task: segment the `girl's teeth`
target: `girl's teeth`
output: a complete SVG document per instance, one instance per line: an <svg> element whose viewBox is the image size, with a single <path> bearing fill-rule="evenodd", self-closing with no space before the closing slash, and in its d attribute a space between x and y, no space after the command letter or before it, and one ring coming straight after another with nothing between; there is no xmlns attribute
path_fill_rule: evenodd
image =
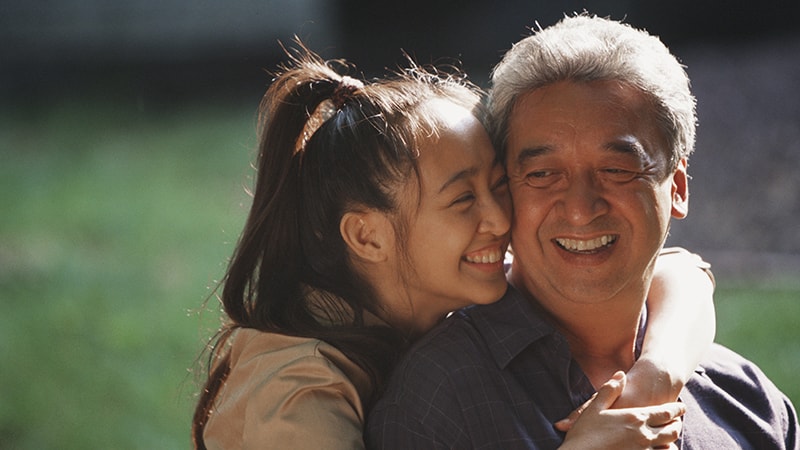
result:
<svg viewBox="0 0 800 450"><path fill-rule="evenodd" d="M493 251L477 255L466 256L466 260L473 263L484 263L482 264L491 263L496 263L502 259L502 252L498 251Z"/></svg>

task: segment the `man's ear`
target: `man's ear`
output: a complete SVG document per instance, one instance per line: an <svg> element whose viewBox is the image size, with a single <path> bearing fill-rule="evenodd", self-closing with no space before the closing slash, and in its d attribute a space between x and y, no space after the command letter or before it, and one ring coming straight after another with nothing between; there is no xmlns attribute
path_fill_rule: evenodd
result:
<svg viewBox="0 0 800 450"><path fill-rule="evenodd" d="M688 213L688 206L689 196L688 185L687 162L687 158L682 158L679 162L672 176L672 186L671 190L672 196L672 217L679 219L685 218Z"/></svg>
<svg viewBox="0 0 800 450"><path fill-rule="evenodd" d="M358 258L371 262L381 262L386 260L390 255L394 238L394 229L386 214L373 210L365 211L352 211L345 213L340 222L340 232L349 250Z"/></svg>

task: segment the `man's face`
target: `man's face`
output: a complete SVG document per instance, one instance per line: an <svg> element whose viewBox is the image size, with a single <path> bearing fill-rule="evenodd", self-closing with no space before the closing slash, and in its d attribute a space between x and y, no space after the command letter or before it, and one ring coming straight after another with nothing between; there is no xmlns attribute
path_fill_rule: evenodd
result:
<svg viewBox="0 0 800 450"><path fill-rule="evenodd" d="M675 170L668 166L667 142L658 129L647 98L638 90L628 85L610 81L596 81L585 83L561 82L531 91L518 99L510 118L506 160L514 211L512 226L512 247L515 255L511 281L544 303L563 300L579 303L596 303L637 296L644 300L655 257L667 234L670 216L683 217L686 213L687 185L684 159Z"/></svg>

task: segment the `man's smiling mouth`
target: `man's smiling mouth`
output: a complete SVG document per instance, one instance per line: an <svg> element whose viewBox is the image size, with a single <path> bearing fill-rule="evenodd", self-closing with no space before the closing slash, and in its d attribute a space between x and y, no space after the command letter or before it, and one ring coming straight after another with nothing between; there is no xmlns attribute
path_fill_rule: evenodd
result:
<svg viewBox="0 0 800 450"><path fill-rule="evenodd" d="M614 235L604 235L593 239L585 240L562 238L555 238L554 241L562 248L570 252L583 253L591 253L603 248L611 246L617 239L618 237Z"/></svg>

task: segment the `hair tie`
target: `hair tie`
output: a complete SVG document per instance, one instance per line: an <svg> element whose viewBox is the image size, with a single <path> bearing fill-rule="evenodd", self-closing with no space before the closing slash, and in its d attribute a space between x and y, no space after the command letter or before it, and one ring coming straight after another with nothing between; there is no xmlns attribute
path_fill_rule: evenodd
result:
<svg viewBox="0 0 800 450"><path fill-rule="evenodd" d="M339 82L331 98L334 106L337 110L343 106L347 99L351 97L355 91L364 87L363 82L348 76L343 76Z"/></svg>
<svg viewBox="0 0 800 450"><path fill-rule="evenodd" d="M304 149L307 142L320 127L325 122L334 116L336 113L353 94L357 90L363 88L363 83L355 79L348 76L343 76L339 81L331 97L321 102L307 120L300 135L299 135L295 145L295 153Z"/></svg>

